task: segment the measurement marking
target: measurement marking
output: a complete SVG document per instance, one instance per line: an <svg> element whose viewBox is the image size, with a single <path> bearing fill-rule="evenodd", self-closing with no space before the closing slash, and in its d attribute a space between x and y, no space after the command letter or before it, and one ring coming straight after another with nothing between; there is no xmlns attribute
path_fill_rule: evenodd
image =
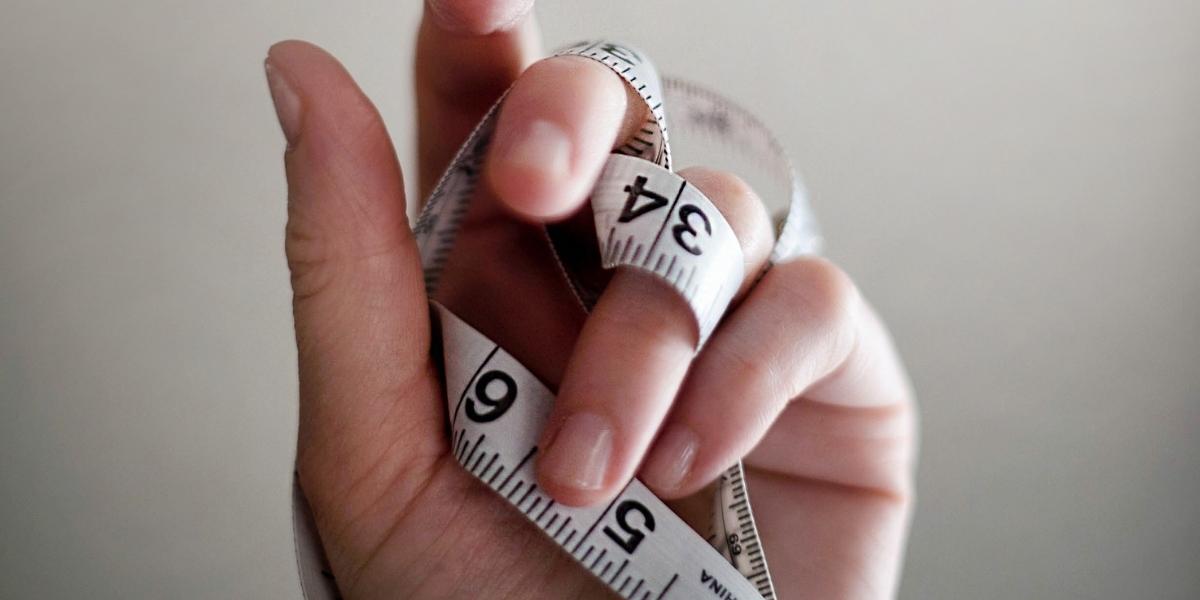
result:
<svg viewBox="0 0 1200 600"><path fill-rule="evenodd" d="M522 503L534 492L537 487L537 484L532 484L527 489L525 493L517 503L518 509Z"/></svg>
<svg viewBox="0 0 1200 600"><path fill-rule="evenodd" d="M598 578L604 579L608 571L612 566L613 563L610 561L605 564L602 570L598 574Z"/></svg>
<svg viewBox="0 0 1200 600"><path fill-rule="evenodd" d="M534 446L510 473L497 489L497 491L501 491L509 482L513 477L537 451L537 446Z"/></svg>
<svg viewBox="0 0 1200 600"><path fill-rule="evenodd" d="M524 482L518 481L512 490L508 493L506 497L511 501L514 495L524 486Z"/></svg>
<svg viewBox="0 0 1200 600"><path fill-rule="evenodd" d="M688 185L686 181L683 181L674 199L671 204L664 220L653 240L650 246L652 251L656 248L664 230L670 221L676 206L683 192Z"/></svg>
<svg viewBox="0 0 1200 600"><path fill-rule="evenodd" d="M539 506L543 499L539 496L534 496L534 500L526 511L525 511L527 515L531 515L532 512ZM535 521L536 524L536 518Z"/></svg>
<svg viewBox="0 0 1200 600"><path fill-rule="evenodd" d="M671 280L671 285L678 288L679 281L684 271L682 267L676 273L674 277Z"/></svg>
<svg viewBox="0 0 1200 600"><path fill-rule="evenodd" d="M628 597L633 597L646 581L644 579L640 579L635 587L630 591L630 596Z"/></svg>
<svg viewBox="0 0 1200 600"><path fill-rule="evenodd" d="M612 500L605 508L598 519L594 522L591 525L587 531L580 540L579 543L571 553L574 554L582 544L590 535L599 523L603 521L604 518L619 499L621 496L620 494Z"/></svg>
<svg viewBox="0 0 1200 600"><path fill-rule="evenodd" d="M630 575L626 575L626 577L623 581L621 585L618 589L618 594L624 595L625 589L633 579Z"/></svg>
<svg viewBox="0 0 1200 600"><path fill-rule="evenodd" d="M535 522L541 519L551 507L555 504L555 500L550 500L545 506L535 519Z"/></svg>
<svg viewBox="0 0 1200 600"><path fill-rule="evenodd" d="M627 240L623 241L623 248L619 260L620 263L625 263L628 254L630 249L635 241L634 236L630 235Z"/></svg>
<svg viewBox="0 0 1200 600"><path fill-rule="evenodd" d="M669 590L673 585L679 577L678 573L675 573L657 597L657 599L661 600L661 598L665 597Z"/></svg>
<svg viewBox="0 0 1200 600"><path fill-rule="evenodd" d="M555 533L553 537L557 538L557 537L562 531L568 525L572 519L569 515L562 523L559 528Z"/></svg>
<svg viewBox="0 0 1200 600"><path fill-rule="evenodd" d="M568 536L562 541L562 546L566 547L574 537L579 530L572 530Z"/></svg>
<svg viewBox="0 0 1200 600"><path fill-rule="evenodd" d="M593 545L594 546L589 546L589 547L583 556L579 558L580 562L583 562L587 560L591 553L595 550L595 546Z"/></svg>
<svg viewBox="0 0 1200 600"><path fill-rule="evenodd" d="M465 463L470 461L478 450L481 442L486 438L486 434L481 434L479 438L476 438L475 442L467 456L466 461L460 461L461 463Z"/></svg>
<svg viewBox="0 0 1200 600"><path fill-rule="evenodd" d="M482 459L488 454L485 452L479 454L475 461L470 470L474 474L478 475L478 468L482 461ZM493 455L493 460L495 459L495 455Z"/></svg>
<svg viewBox="0 0 1200 600"><path fill-rule="evenodd" d="M602 549L600 553L596 557L593 562L589 570L595 570L596 564L597 566L607 553L607 549Z"/></svg>
<svg viewBox="0 0 1200 600"><path fill-rule="evenodd" d="M616 580L628 565L629 559L625 559L614 573L609 583L614 583Z"/></svg>
<svg viewBox="0 0 1200 600"><path fill-rule="evenodd" d="M613 252L609 263L606 267L611 267L619 263L622 250L624 246L625 241L617 241L614 245Z"/></svg>
<svg viewBox="0 0 1200 600"><path fill-rule="evenodd" d="M658 254L658 258L652 270L656 272L659 272L664 261L665 261L666 254ZM647 256L647 265L651 255L649 253Z"/></svg>
<svg viewBox="0 0 1200 600"><path fill-rule="evenodd" d="M456 458L461 462L462 457L468 444L465 433L460 439L459 447L457 449L456 454Z"/></svg>
<svg viewBox="0 0 1200 600"><path fill-rule="evenodd" d="M544 524L543 529L547 532L551 526L552 527L555 522L559 516L557 513L552 513L550 518L546 524Z"/></svg>
<svg viewBox="0 0 1200 600"><path fill-rule="evenodd" d="M503 464L497 468L497 469L487 481L487 485L491 486L495 480L504 470ZM498 454L495 456L499 456Z"/></svg>
<svg viewBox="0 0 1200 600"><path fill-rule="evenodd" d="M636 137L631 138L628 143L632 145L635 143L639 144L642 146L641 150L644 150L649 147L653 146L653 140L648 140L640 137Z"/></svg>

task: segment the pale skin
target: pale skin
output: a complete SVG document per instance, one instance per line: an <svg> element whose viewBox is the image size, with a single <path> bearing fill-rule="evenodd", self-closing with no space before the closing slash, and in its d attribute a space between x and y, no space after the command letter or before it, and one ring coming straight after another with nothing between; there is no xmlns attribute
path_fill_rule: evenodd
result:
<svg viewBox="0 0 1200 600"><path fill-rule="evenodd" d="M417 44L419 187L424 195L485 109L511 85L485 165L484 182L437 298L505 348L558 392L537 465L539 484L561 503L580 505L606 502L634 476L682 509L727 465L743 458L762 538L781 598L882 598L895 594L911 504L916 432L912 390L884 326L841 269L822 259L797 259L774 265L754 287L774 240L758 197L733 174L701 168L682 172L718 206L740 237L748 278L721 326L697 355L697 329L685 303L666 285L637 272L617 271L590 316L578 307L554 263L538 227L578 215L605 158L645 117L614 73L585 59L562 57L538 61L541 49L530 0L445 0L427 5ZM266 61L271 92L287 142L288 220L285 247L292 276L300 387L298 472L340 589L347 598L475 598L482 589L495 598L610 598L610 593L519 514L459 467L449 453L443 391L430 348L433 334L417 249L407 219L402 173L380 116L343 67L326 52L300 41L273 45Z"/></svg>

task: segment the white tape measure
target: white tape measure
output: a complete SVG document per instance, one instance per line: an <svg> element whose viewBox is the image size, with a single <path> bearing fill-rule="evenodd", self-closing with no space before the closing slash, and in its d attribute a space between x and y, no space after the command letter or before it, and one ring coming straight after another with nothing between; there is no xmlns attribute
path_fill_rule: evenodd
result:
<svg viewBox="0 0 1200 600"><path fill-rule="evenodd" d="M721 475L714 498L711 530L706 541L636 479L606 505L580 508L558 504L538 488L534 467L538 439L556 395L507 352L444 307L434 303L442 340L451 449L460 465L520 511L558 545L621 597L639 600L668 598L773 599L774 591L753 518L740 462ZM591 202L603 268L622 266L647 271L671 286L687 301L697 322L701 345L717 324L744 277L741 250L730 226L705 196L673 172L664 108L664 87L652 65L637 51L622 44L602 41L577 44L558 53L593 58L616 72L642 97L652 116L638 134L610 157L592 193ZM773 184L786 203L770 208L781 224L771 262L816 250L820 241L800 184L775 139L753 116L712 93L689 84L668 81L669 98L687 130L708 135L722 148L733 148L768 178L768 186L750 179L760 193ZM496 103L468 138L430 196L414 230L421 252L427 291L432 298L478 182L500 102ZM316 600L339 597L325 562L306 502L297 484L294 491L297 558L305 598ZM587 289L567 268L563 268L581 302L589 309L600 290ZM573 242L549 235L555 247Z"/></svg>

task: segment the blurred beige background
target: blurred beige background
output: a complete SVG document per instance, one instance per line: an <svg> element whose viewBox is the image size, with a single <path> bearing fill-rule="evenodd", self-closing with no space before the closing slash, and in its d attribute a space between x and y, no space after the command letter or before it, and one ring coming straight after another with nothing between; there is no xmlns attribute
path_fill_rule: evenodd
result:
<svg viewBox="0 0 1200 600"><path fill-rule="evenodd" d="M772 124L807 177L835 259L849 269L891 323L920 392L924 425L919 500L901 595L906 598L1200 598L1200 20L1195 0L1016 0L1001 2L609 2L588 4L546 1L538 8L550 45L601 35L618 36L649 50L663 70L723 88ZM235 2L6 0L0 4L0 408L0 598L297 598L288 505L296 390L286 270L282 255L283 198L282 145L260 70L269 43L292 36L316 41L340 56L379 106L411 166L411 49L418 2Z"/></svg>

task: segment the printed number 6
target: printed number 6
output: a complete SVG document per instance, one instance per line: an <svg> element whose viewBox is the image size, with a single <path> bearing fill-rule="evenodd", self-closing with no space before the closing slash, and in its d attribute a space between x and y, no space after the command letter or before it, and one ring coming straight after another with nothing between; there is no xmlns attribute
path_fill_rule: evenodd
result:
<svg viewBox="0 0 1200 600"><path fill-rule="evenodd" d="M478 403L489 408L486 412L480 412L476 407L476 400L470 397L467 401L465 409L468 417L474 421L482 423L494 421L499 418L511 407L517 396L517 386L512 377L502 371L492 370L479 377L474 387L474 394L478 399ZM488 395L488 386L493 382L500 382L504 387L504 392L496 398Z"/></svg>
<svg viewBox="0 0 1200 600"><path fill-rule="evenodd" d="M676 241L683 249L692 254L698 256L702 254L702 249L694 244L690 244L684 240L684 235L690 235L694 241L698 232L693 226L690 219L692 215L698 215L703 224L706 233L711 235L712 231L711 224L708 218L702 210L695 206L689 204L681 207L678 212L679 223L672 228L672 232Z"/></svg>
<svg viewBox="0 0 1200 600"><path fill-rule="evenodd" d="M644 526L647 531L655 531L655 520L647 508L639 502L632 500L625 500L618 505L615 512L616 523L625 534L625 537L607 525L602 531L629 554L633 554L645 537L645 533L629 523L629 512L639 513Z"/></svg>

